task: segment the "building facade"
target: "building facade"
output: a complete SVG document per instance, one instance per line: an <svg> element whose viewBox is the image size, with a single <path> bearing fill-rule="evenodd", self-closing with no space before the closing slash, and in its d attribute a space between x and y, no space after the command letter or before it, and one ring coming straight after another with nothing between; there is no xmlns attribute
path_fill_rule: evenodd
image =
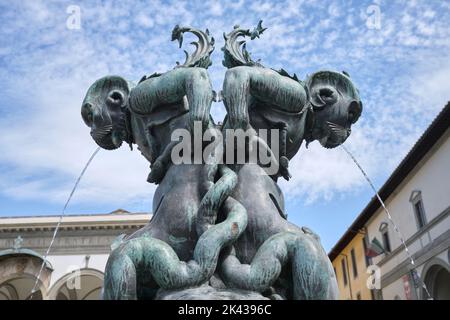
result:
<svg viewBox="0 0 450 320"><path fill-rule="evenodd" d="M340 290L340 299L367 299L397 299L406 300L427 299L450 300L450 138L450 104L448 104L437 117L379 191L381 197L391 216L391 220L375 196L334 247L329 254L335 268ZM366 287L361 289L362 281L349 282L354 279L352 271L353 265L364 268L362 272L366 281ZM368 249L374 243L380 243L383 251L371 258L367 257ZM344 256L348 267L344 271ZM352 249L355 257L353 262L351 256ZM360 296L355 295L356 290L360 291Z"/></svg>
<svg viewBox="0 0 450 320"><path fill-rule="evenodd" d="M113 241L121 234L130 234L147 224L150 219L151 215L146 213L130 213L120 209L108 214L76 215L68 215L63 218L50 252L45 263L43 259L50 243L56 226L59 220L59 216L44 216L0 218L0 300L34 299L55 300L93 300L100 299L104 272ZM34 286L36 290L32 295Z"/></svg>
<svg viewBox="0 0 450 320"><path fill-rule="evenodd" d="M338 283L339 293L339 299L344 300L368 300L372 299L372 293L366 285L369 275L366 271L370 263L365 258L365 239L363 231L356 233L349 243L343 248L332 262Z"/></svg>

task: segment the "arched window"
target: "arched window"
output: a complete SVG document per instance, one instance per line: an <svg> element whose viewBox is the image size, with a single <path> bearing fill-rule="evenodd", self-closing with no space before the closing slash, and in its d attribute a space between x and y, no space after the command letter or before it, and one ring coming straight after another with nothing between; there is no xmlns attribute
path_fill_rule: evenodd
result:
<svg viewBox="0 0 450 320"><path fill-rule="evenodd" d="M450 300L450 265L444 261L438 258L433 258L427 262L422 271L422 278L427 289L428 293L426 291L423 287L422 292L422 299L426 300L429 299L428 292L434 300Z"/></svg>

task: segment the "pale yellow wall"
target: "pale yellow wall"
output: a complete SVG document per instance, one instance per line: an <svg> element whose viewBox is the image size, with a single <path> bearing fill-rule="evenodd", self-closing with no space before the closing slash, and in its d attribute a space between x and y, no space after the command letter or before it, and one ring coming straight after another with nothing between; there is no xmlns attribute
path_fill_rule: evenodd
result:
<svg viewBox="0 0 450 320"><path fill-rule="evenodd" d="M352 299L356 300L358 291L361 295L361 300L371 300L371 294L366 284L369 274L366 273L367 268L365 258L363 242L364 236L362 233L358 233L352 240L332 262L334 269L335 267L339 290L339 299L342 300ZM346 286L344 286L342 265L341 260L346 258L342 254L347 255L346 263L348 263L348 275L347 277L348 281ZM354 277L352 264L351 253L353 247L355 251L356 262L358 274L357 277ZM350 287L351 288L352 298L350 295Z"/></svg>

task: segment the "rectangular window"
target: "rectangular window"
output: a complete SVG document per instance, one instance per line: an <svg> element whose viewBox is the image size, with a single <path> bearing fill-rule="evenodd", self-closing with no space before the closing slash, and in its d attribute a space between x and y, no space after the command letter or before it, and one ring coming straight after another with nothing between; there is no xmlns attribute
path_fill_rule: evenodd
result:
<svg viewBox="0 0 450 320"><path fill-rule="evenodd" d="M391 252L391 248L390 243L389 236L387 231L386 231L382 233L383 243L384 248L386 252Z"/></svg>
<svg viewBox="0 0 450 320"><path fill-rule="evenodd" d="M367 256L367 247L368 239L367 234L362 241L363 241L364 254L365 258L366 267L369 267L367 266L371 265L371 258Z"/></svg>
<svg viewBox="0 0 450 320"><path fill-rule="evenodd" d="M357 265L356 259L355 252L354 248L352 248L351 253L351 257L353 273L354 278L356 278L358 276Z"/></svg>
<svg viewBox="0 0 450 320"><path fill-rule="evenodd" d="M420 200L414 203L414 209L418 226L419 230L420 229L425 225L425 215L423 207L423 204L421 200Z"/></svg>
<svg viewBox="0 0 450 320"><path fill-rule="evenodd" d="M342 269L343 279L344 286L346 286L348 281L347 276L346 268L346 264L344 259L342 259L341 262Z"/></svg>

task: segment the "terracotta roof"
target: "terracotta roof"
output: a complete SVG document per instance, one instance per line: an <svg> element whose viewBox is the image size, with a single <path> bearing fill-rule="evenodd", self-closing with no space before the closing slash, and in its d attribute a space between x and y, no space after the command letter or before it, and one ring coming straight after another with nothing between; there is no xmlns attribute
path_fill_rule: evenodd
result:
<svg viewBox="0 0 450 320"><path fill-rule="evenodd" d="M117 209L111 212L110 214L129 214L130 212L121 208L120 208L118 209Z"/></svg>

